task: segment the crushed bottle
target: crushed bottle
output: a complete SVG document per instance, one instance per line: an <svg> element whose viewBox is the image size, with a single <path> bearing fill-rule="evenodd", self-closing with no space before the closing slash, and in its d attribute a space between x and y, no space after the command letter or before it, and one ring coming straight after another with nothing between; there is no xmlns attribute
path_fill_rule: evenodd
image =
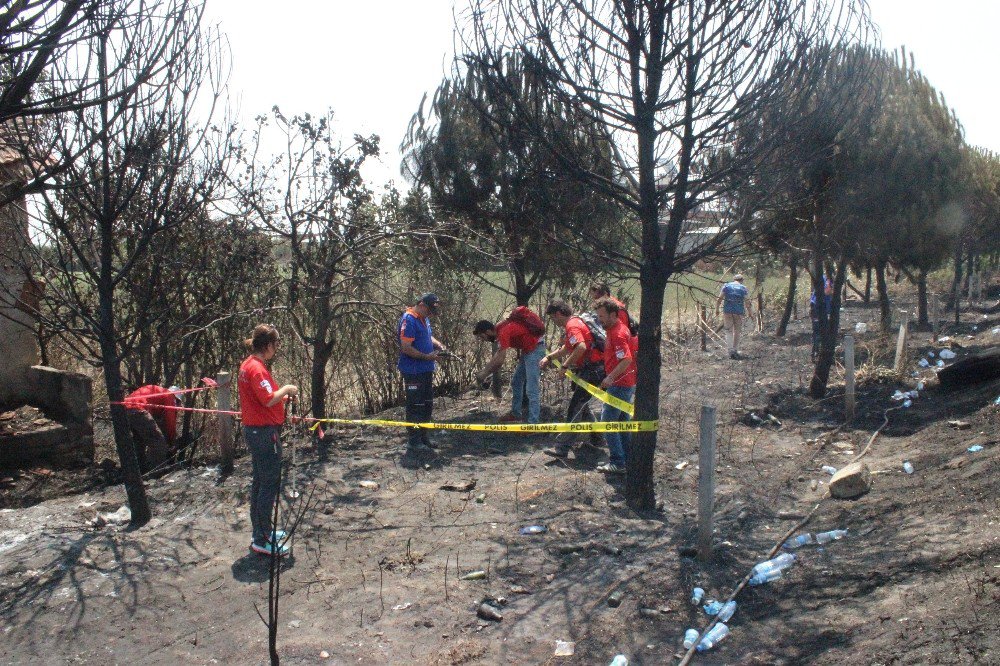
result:
<svg viewBox="0 0 1000 666"><path fill-rule="evenodd" d="M727 622L733 617L737 607L736 601L732 600L724 604L718 615L719 622Z"/></svg>
<svg viewBox="0 0 1000 666"><path fill-rule="evenodd" d="M912 464L908 461L903 461L903 469L906 474L914 474L914 468Z"/></svg>
<svg viewBox="0 0 1000 666"><path fill-rule="evenodd" d="M837 469L836 468L829 465L825 465L821 467L821 470L831 475L831 476L836 474L837 473Z"/></svg>
<svg viewBox="0 0 1000 666"><path fill-rule="evenodd" d="M975 453L983 450L985 448L981 445L974 445L967 448L968 453L969 452Z"/></svg>
<svg viewBox="0 0 1000 666"><path fill-rule="evenodd" d="M714 616L718 614L722 609L724 605L722 602L715 600L711 600L705 604L703 611L710 616Z"/></svg>
<svg viewBox="0 0 1000 666"><path fill-rule="evenodd" d="M939 352L940 359L951 360L958 356L952 350L948 349L944 349Z"/></svg>
<svg viewBox="0 0 1000 666"><path fill-rule="evenodd" d="M697 587L693 589L691 599L691 604L696 606L700 605L701 602L704 597L705 592L703 588Z"/></svg>

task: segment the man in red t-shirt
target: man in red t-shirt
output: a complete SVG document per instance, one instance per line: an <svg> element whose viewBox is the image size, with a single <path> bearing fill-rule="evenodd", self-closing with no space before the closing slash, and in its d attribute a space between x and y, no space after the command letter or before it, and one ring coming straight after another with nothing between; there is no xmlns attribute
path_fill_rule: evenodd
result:
<svg viewBox="0 0 1000 666"><path fill-rule="evenodd" d="M512 378L512 408L510 414L502 417L502 421L521 421L524 399L527 395L528 409L527 423L535 424L539 422L540 414L540 380L541 370L539 364L545 353L545 346L540 335L533 334L524 323L508 318L495 325L487 320L478 321L473 330L475 336L480 340L497 343L499 348L483 370L475 376L478 382L483 383L490 375L501 367L506 359L508 349L514 349L518 355L518 363Z"/></svg>
<svg viewBox="0 0 1000 666"><path fill-rule="evenodd" d="M174 449L177 438L176 421L177 412L176 408L180 402L178 387L173 386L168 389L157 385L145 385L128 394L124 400L128 421L141 471L145 473L162 465L168 458Z"/></svg>
<svg viewBox="0 0 1000 666"><path fill-rule="evenodd" d="M548 305L545 315L565 330L564 342L560 348L546 355L539 364L542 369L549 367L552 361L565 359L564 366L588 383L597 385L604 377L603 351L597 348L593 334L585 321L580 317L574 315L570 306L562 300L554 300ZM592 396L582 387L574 384L574 390L569 403L567 414L567 422L585 421L590 422L595 420L588 406ZM558 442L555 447L542 451L548 455L558 458L566 458L572 446L572 442ZM602 440L600 433L591 433L591 443L599 446Z"/></svg>
<svg viewBox="0 0 1000 666"><path fill-rule="evenodd" d="M606 331L606 338L604 352L604 361L606 376L599 386L613 396L627 402L631 402L634 396L637 372L630 330L620 320L617 302L609 298L602 298L596 304L596 311L598 318ZM605 437L609 450L610 462L597 468L611 474L624 474L630 441L630 433L606 432ZM631 421L628 414L606 403L602 412L602 422Z"/></svg>
<svg viewBox="0 0 1000 666"><path fill-rule="evenodd" d="M611 296L609 285L605 282L593 282L589 289L589 296L596 309L596 303L603 298L608 298L618 306L618 318L629 330L631 335L635 336L638 332L638 324L630 315L625 305L619 300Z"/></svg>

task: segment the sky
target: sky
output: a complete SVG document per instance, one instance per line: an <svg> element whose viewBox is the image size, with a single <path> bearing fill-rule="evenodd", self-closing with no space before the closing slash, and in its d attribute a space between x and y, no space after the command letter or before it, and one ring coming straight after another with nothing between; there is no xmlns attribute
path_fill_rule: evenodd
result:
<svg viewBox="0 0 1000 666"><path fill-rule="evenodd" d="M345 141L356 133L380 135L382 159L365 167L364 176L375 187L394 182L401 191L407 186L399 171L399 145L424 93L432 94L449 69L453 51L454 13L464 7L467 0L287 0L281 3L254 0L207 0L207 17L227 34L232 56L230 93L246 126L277 103L285 115L306 112L318 114L332 108ZM872 17L880 29L883 48L891 50L905 44L933 85L943 92L964 126L968 143L1000 152L1000 124L996 120L1000 97L996 68L1000 62L1000 41L995 34L1000 22L1000 0L868 0Z"/></svg>

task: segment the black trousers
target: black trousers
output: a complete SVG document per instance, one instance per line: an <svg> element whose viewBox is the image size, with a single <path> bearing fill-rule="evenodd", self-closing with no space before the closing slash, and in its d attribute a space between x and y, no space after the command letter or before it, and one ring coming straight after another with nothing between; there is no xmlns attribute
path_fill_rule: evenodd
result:
<svg viewBox="0 0 1000 666"><path fill-rule="evenodd" d="M433 406L433 372L414 374L404 374L406 402L405 409L405 419L410 422L428 422L432 420ZM429 442L428 431L420 428L408 428L409 435L408 446Z"/></svg>
<svg viewBox="0 0 1000 666"><path fill-rule="evenodd" d="M589 403L592 397L584 388L574 384L574 390L571 396L567 412L567 422L592 422L598 420L590 410ZM576 375L585 381L596 386L604 379L605 375L603 364L586 364L580 369L574 371ZM600 444L604 441L600 433L590 433L590 440L595 443ZM563 446L570 446L567 441Z"/></svg>

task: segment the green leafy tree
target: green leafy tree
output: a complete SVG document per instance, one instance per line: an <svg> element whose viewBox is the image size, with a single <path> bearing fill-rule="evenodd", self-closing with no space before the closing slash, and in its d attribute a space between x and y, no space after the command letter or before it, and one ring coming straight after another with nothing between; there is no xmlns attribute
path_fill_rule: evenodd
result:
<svg viewBox="0 0 1000 666"><path fill-rule="evenodd" d="M518 92L516 102L492 94L472 67L463 78L444 81L436 92L426 115L422 106L412 120L404 146L404 171L417 187L425 188L437 217L449 220L447 232L461 241L437 240L453 260L478 274L481 279L525 305L548 280L567 285L575 275L592 267L579 248L599 246L604 254L624 245L619 207L566 174L559 161L547 148L550 143L568 147L587 169L611 176L610 144L579 128L588 118L548 95L541 81L516 58L508 58L502 74L510 87ZM528 105L551 120L542 137L516 126L517 105ZM509 284L495 278L492 269L501 265L509 275Z"/></svg>

